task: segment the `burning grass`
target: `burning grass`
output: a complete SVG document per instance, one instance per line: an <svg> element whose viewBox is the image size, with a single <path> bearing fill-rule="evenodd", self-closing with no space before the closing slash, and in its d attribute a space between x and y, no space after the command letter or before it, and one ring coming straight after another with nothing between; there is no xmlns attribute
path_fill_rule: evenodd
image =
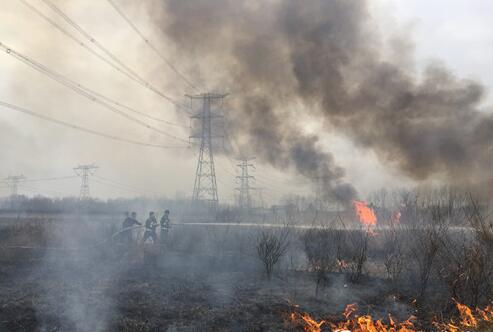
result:
<svg viewBox="0 0 493 332"><path fill-rule="evenodd" d="M488 306L483 309L477 308L474 310L463 304L457 302L456 306L458 313L457 317L444 322L436 320L432 322L432 327L426 329L417 325L417 317L411 316L407 319L403 321L398 321L389 314L386 319L377 319L368 314L364 315L357 314L357 306L354 304L349 304L339 318L330 318L319 320L314 319L307 313L298 311L298 306L295 311L289 313L289 322L293 325L307 332L320 332L324 331L341 332L422 332L426 331L451 332L458 332L475 331L482 332L493 331L493 314L492 307Z"/></svg>

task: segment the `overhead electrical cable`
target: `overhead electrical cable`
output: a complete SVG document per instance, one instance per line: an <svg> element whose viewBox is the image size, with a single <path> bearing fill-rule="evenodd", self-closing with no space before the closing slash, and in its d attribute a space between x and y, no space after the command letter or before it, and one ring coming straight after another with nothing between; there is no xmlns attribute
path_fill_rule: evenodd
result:
<svg viewBox="0 0 493 332"><path fill-rule="evenodd" d="M26 190L31 192L36 193L41 196L43 196L43 194L47 192L55 195L62 196L68 196L73 195L73 194L66 192L62 192L57 190L49 189L44 188L41 190L35 187L31 186L27 186L23 183L20 183L19 185L22 190Z"/></svg>
<svg viewBox="0 0 493 332"><path fill-rule="evenodd" d="M21 182L38 182L51 181L55 181L62 180L79 178L79 176L75 175L71 175L69 176L56 177L46 178L32 178L34 179L29 178L19 181Z"/></svg>
<svg viewBox="0 0 493 332"><path fill-rule="evenodd" d="M79 176L75 175L70 175L68 176L53 177L45 178L32 178L34 179L29 178L25 178L19 181L20 183L29 182L51 181L70 179L79 178ZM7 180L0 180L0 182L7 182Z"/></svg>
<svg viewBox="0 0 493 332"><path fill-rule="evenodd" d="M66 36L85 49L109 65L114 69L132 79L134 79L128 73L95 51L83 42L78 39L72 34L66 30L58 24L29 3L25 0L18 0L30 9L43 18L47 21L62 33ZM96 94L101 97L117 105L130 111L156 121L162 122L172 126L188 128L188 126L174 123L166 120L149 115L136 109L118 102L114 101L107 97L92 91L92 93Z"/></svg>
<svg viewBox="0 0 493 332"><path fill-rule="evenodd" d="M96 183L109 187L117 189L121 191L132 192L130 193L141 195L143 194L139 191L136 191L122 186L118 186L108 182L102 181L98 179L92 179L92 182Z"/></svg>
<svg viewBox="0 0 493 332"><path fill-rule="evenodd" d="M137 27L130 19L113 0L107 0L110 4L115 10L122 18L132 29L148 46L150 48L160 57L162 61L168 65L178 76L192 88L196 90L199 90L195 84L182 73L164 56L162 52L160 52L158 48L152 43L150 41Z"/></svg>
<svg viewBox="0 0 493 332"><path fill-rule="evenodd" d="M176 136L168 133L126 113L99 98L88 88L70 79L51 70L32 59L17 52L11 48L0 42L0 49L5 50L7 54L23 62L34 69L46 75L52 79L69 88L75 92L100 105L111 111L120 115L127 119L170 138L188 144L188 140Z"/></svg>
<svg viewBox="0 0 493 332"><path fill-rule="evenodd" d="M139 83L146 88L152 91L165 99L177 107L184 109L188 111L186 106L177 102L172 98L162 92L153 85L144 79L140 76L132 69L126 65L105 47L96 39L86 31L53 3L48 0L42 0L47 6L61 17L64 21L70 25L81 34L90 42L93 44L101 51L113 61L117 64L135 81Z"/></svg>
<svg viewBox="0 0 493 332"><path fill-rule="evenodd" d="M150 147L166 149L182 149L189 148L186 146L169 146L147 143L124 138L119 137L100 132L70 123L53 118L15 105L1 101L0 102L0 106L26 114L47 121L73 129L83 132L89 133L98 136L135 145Z"/></svg>
<svg viewBox="0 0 493 332"><path fill-rule="evenodd" d="M116 186L119 186L123 188L127 188L128 190L132 190L136 192L142 192L142 191L146 192L150 192L157 195L161 195L161 193L159 193L152 189L146 188L141 188L130 185L104 177L98 175L94 175L94 177L100 180Z"/></svg>

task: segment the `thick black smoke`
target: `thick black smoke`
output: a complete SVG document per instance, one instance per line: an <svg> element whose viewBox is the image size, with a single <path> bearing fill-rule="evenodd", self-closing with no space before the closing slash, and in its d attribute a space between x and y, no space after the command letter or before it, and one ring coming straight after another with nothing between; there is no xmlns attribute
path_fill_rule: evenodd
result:
<svg viewBox="0 0 493 332"><path fill-rule="evenodd" d="M366 2L361 0L258 0L246 1L224 0L169 0L157 4L152 11L159 25L173 43L180 57L197 63L197 73L216 89L232 91L233 108L236 112L230 119L235 126L231 131L252 153L278 167L295 166L300 173L312 179L324 178L331 195L344 199L351 198L355 191L343 181L344 171L336 166L331 155L321 151L317 136L304 134L299 124L305 119L318 119L329 130L336 130L345 134L359 146L373 150L383 159L394 164L407 175L417 180L425 180L434 177L453 183L477 182L488 173L493 131L493 119L491 115L480 112L477 108L483 94L482 86L474 82L457 78L439 65L431 65L421 76L399 65L400 59L389 59L382 51L385 47L369 14ZM409 58L407 48L396 52Z"/></svg>

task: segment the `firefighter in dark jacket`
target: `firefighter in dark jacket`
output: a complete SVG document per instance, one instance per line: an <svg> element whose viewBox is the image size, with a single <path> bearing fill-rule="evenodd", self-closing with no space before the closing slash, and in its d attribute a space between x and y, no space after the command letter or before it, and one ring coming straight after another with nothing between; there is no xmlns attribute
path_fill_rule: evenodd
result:
<svg viewBox="0 0 493 332"><path fill-rule="evenodd" d="M170 212L169 210L165 210L164 214L160 220L160 228L161 232L160 233L160 237L161 243L165 242L165 241L167 238L170 227L170 221L169 216Z"/></svg>
<svg viewBox="0 0 493 332"><path fill-rule="evenodd" d="M145 225L145 231L143 239L143 244L148 238L152 238L154 244L155 243L157 242L157 238L156 229L158 225L157 219L156 218L154 212L150 212L149 214L149 218L146 220Z"/></svg>
<svg viewBox="0 0 493 332"><path fill-rule="evenodd" d="M132 212L130 217L128 212L125 213L126 217L122 225L122 238L125 245L130 245L132 241L132 227L138 225L143 225L137 220L137 216L136 212Z"/></svg>

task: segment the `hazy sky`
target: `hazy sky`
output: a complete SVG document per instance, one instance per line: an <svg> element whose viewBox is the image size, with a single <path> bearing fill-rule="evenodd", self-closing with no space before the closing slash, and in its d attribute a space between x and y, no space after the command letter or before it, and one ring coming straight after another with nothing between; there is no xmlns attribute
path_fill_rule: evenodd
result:
<svg viewBox="0 0 493 332"><path fill-rule="evenodd" d="M96 174L113 182L95 178L91 185L92 196L104 198L162 194L172 197L178 192L189 196L193 187L196 159L192 149L165 150L135 146L82 133L0 107L0 148L2 152L0 178L22 173L30 179L73 175L73 167L79 164L94 163L100 166ZM478 0L373 0L372 10L382 35L390 39L394 33L407 34L414 43L417 68L431 61L441 60L459 76L480 80L489 90L493 85L491 55L493 51L493 32L490 14L493 10L493 2ZM120 74L62 34L18 0L0 0L0 41L19 52L33 58L52 69L93 89L149 114L185 126L180 127L145 119L141 119L180 138L188 139L188 116L176 111L170 103ZM62 120L112 135L154 144L177 145L183 144L166 138L108 111L30 68L3 52L0 55L0 99ZM82 27L143 77L177 100L185 101L184 94L190 92L185 85L135 34L106 1L86 0L52 0ZM373 153L357 150L348 140L329 134L324 134L328 152L332 152L340 165L346 168L347 178L363 195L383 185L400 185L411 183L396 171L380 164ZM288 172L276 171L265 165L257 165L258 186L264 188L265 199L272 202L284 192L294 192L299 187L303 193L309 189L302 179ZM163 52L171 50L163 36L158 34L142 1L115 0ZM27 183L20 187L20 192L31 195L38 193L51 196L78 195L80 180L75 178L61 181ZM230 160L219 156L217 163L219 194L222 201L233 200L235 168ZM65 28L70 29L40 0L25 0ZM306 130L318 131L317 124L310 124ZM4 186L0 186L0 196L9 193ZM183 62L175 65L187 72ZM489 95L485 107L492 101Z"/></svg>

